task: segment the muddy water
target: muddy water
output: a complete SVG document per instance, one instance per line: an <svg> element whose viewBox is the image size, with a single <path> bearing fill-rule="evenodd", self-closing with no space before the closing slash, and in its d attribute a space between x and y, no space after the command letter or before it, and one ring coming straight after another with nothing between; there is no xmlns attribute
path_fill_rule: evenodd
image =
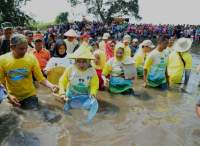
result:
<svg viewBox="0 0 200 146"><path fill-rule="evenodd" d="M41 112L42 111L24 111L13 108L5 102L0 106L0 112L1 116L0 121L0 140L3 146L200 146L200 120L195 113L195 105L199 95L200 90L197 86L200 77L197 73L193 72L190 81L187 91L189 93L181 93L176 89L165 92L161 92L153 89L145 89L141 87L141 82L139 79L135 84L135 90L141 94L141 97L135 97L116 95L112 95L106 92L100 92L98 96L100 101L100 109L94 120L91 124L85 124L86 113L83 111L71 111L65 115L63 112L61 104L57 102L47 89L41 86L38 90L38 95L44 108L62 117L59 119L51 121L46 120ZM199 57L200 55L195 52L196 55L193 55L194 61L194 67L200 63Z"/></svg>

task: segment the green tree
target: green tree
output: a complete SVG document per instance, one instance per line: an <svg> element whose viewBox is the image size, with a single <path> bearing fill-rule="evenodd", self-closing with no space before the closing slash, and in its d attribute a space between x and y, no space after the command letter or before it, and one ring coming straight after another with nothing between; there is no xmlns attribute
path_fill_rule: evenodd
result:
<svg viewBox="0 0 200 146"><path fill-rule="evenodd" d="M1 20L0 20L1 22L6 21L11 22L13 25L18 26L16 25L24 26L28 25L30 20L34 20L31 17L24 13L21 9L22 5L25 5L27 1L31 1L29 0L0 0L0 12Z"/></svg>
<svg viewBox="0 0 200 146"><path fill-rule="evenodd" d="M93 14L96 16L99 16L104 23L106 23L110 21L112 17L114 17L124 15L129 15L133 17L138 20L142 19L141 18L139 15L139 9L138 0L68 0L68 2L70 2L72 6L77 6L75 5L85 3L87 7L88 11L88 13Z"/></svg>
<svg viewBox="0 0 200 146"><path fill-rule="evenodd" d="M68 14L69 16L68 12L63 12L61 13L57 16L55 21L56 21L57 24L63 23L67 23L68 21Z"/></svg>

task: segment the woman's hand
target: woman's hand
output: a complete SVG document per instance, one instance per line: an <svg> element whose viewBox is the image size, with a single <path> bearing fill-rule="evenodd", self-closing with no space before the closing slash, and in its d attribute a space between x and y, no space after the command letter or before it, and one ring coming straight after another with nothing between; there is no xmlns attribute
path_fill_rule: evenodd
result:
<svg viewBox="0 0 200 146"><path fill-rule="evenodd" d="M51 83L46 79L40 83L44 84L43 85L51 89L53 93L59 92L57 91L59 90L58 86Z"/></svg>
<svg viewBox="0 0 200 146"><path fill-rule="evenodd" d="M69 100L69 98L64 94L61 95L57 94L54 93L53 95L57 98L55 100L63 104Z"/></svg>
<svg viewBox="0 0 200 146"><path fill-rule="evenodd" d="M62 94L64 95L60 95L58 99L57 97L57 101L58 101L63 104L67 102L69 99L66 95Z"/></svg>
<svg viewBox="0 0 200 146"><path fill-rule="evenodd" d="M61 95L60 97L63 102L66 102L70 99L65 95Z"/></svg>
<svg viewBox="0 0 200 146"><path fill-rule="evenodd" d="M51 89L53 93L55 93L59 91L59 87L56 85L52 85Z"/></svg>
<svg viewBox="0 0 200 146"><path fill-rule="evenodd" d="M142 86L145 88L147 87L147 82L145 80Z"/></svg>
<svg viewBox="0 0 200 146"><path fill-rule="evenodd" d="M92 94L89 96L96 98L96 94Z"/></svg>

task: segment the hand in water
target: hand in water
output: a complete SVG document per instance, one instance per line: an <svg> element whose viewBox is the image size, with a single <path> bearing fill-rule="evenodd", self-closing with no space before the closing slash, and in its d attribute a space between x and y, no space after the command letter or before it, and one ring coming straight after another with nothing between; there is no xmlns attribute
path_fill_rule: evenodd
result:
<svg viewBox="0 0 200 146"><path fill-rule="evenodd" d="M91 93L90 97L96 98L96 95L92 94Z"/></svg>
<svg viewBox="0 0 200 146"><path fill-rule="evenodd" d="M8 98L10 103L14 106L20 107L21 105L19 102L19 101L15 96L11 95L9 95Z"/></svg>
<svg viewBox="0 0 200 146"><path fill-rule="evenodd" d="M61 102L64 103L68 101L70 99L65 95L61 95L60 98Z"/></svg>
<svg viewBox="0 0 200 146"><path fill-rule="evenodd" d="M105 87L109 87L109 79L107 79L104 81L104 85Z"/></svg>
<svg viewBox="0 0 200 146"><path fill-rule="evenodd" d="M63 104L69 100L69 99L66 95L62 94L63 95L55 94L56 93L52 94L57 98L55 100Z"/></svg>
<svg viewBox="0 0 200 146"><path fill-rule="evenodd" d="M102 78L104 82L104 86L107 87L109 86L109 80L104 76L102 76Z"/></svg>
<svg viewBox="0 0 200 146"><path fill-rule="evenodd" d="M147 87L147 82L145 81L142 86L145 88Z"/></svg>
<svg viewBox="0 0 200 146"><path fill-rule="evenodd" d="M57 85L52 85L51 89L53 93L54 93L58 92L59 88Z"/></svg>

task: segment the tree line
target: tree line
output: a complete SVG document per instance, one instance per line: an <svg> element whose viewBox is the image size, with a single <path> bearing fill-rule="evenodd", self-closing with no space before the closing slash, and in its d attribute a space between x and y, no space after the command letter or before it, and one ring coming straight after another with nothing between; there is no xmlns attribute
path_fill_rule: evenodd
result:
<svg viewBox="0 0 200 146"><path fill-rule="evenodd" d="M141 18L139 14L139 7L138 0L66 0L67 3L70 3L72 7L73 7L79 4L84 4L87 8L89 14L93 14L95 16L99 18L105 23L109 23L112 19L114 17L127 15L131 16L130 15L136 19L140 20ZM30 16L23 11L22 12L21 7L31 0L0 0L0 23L7 21L12 23L15 26L28 26L32 23L33 23L37 22ZM56 18L54 22L58 24L68 22L68 16L70 12L61 12Z"/></svg>

